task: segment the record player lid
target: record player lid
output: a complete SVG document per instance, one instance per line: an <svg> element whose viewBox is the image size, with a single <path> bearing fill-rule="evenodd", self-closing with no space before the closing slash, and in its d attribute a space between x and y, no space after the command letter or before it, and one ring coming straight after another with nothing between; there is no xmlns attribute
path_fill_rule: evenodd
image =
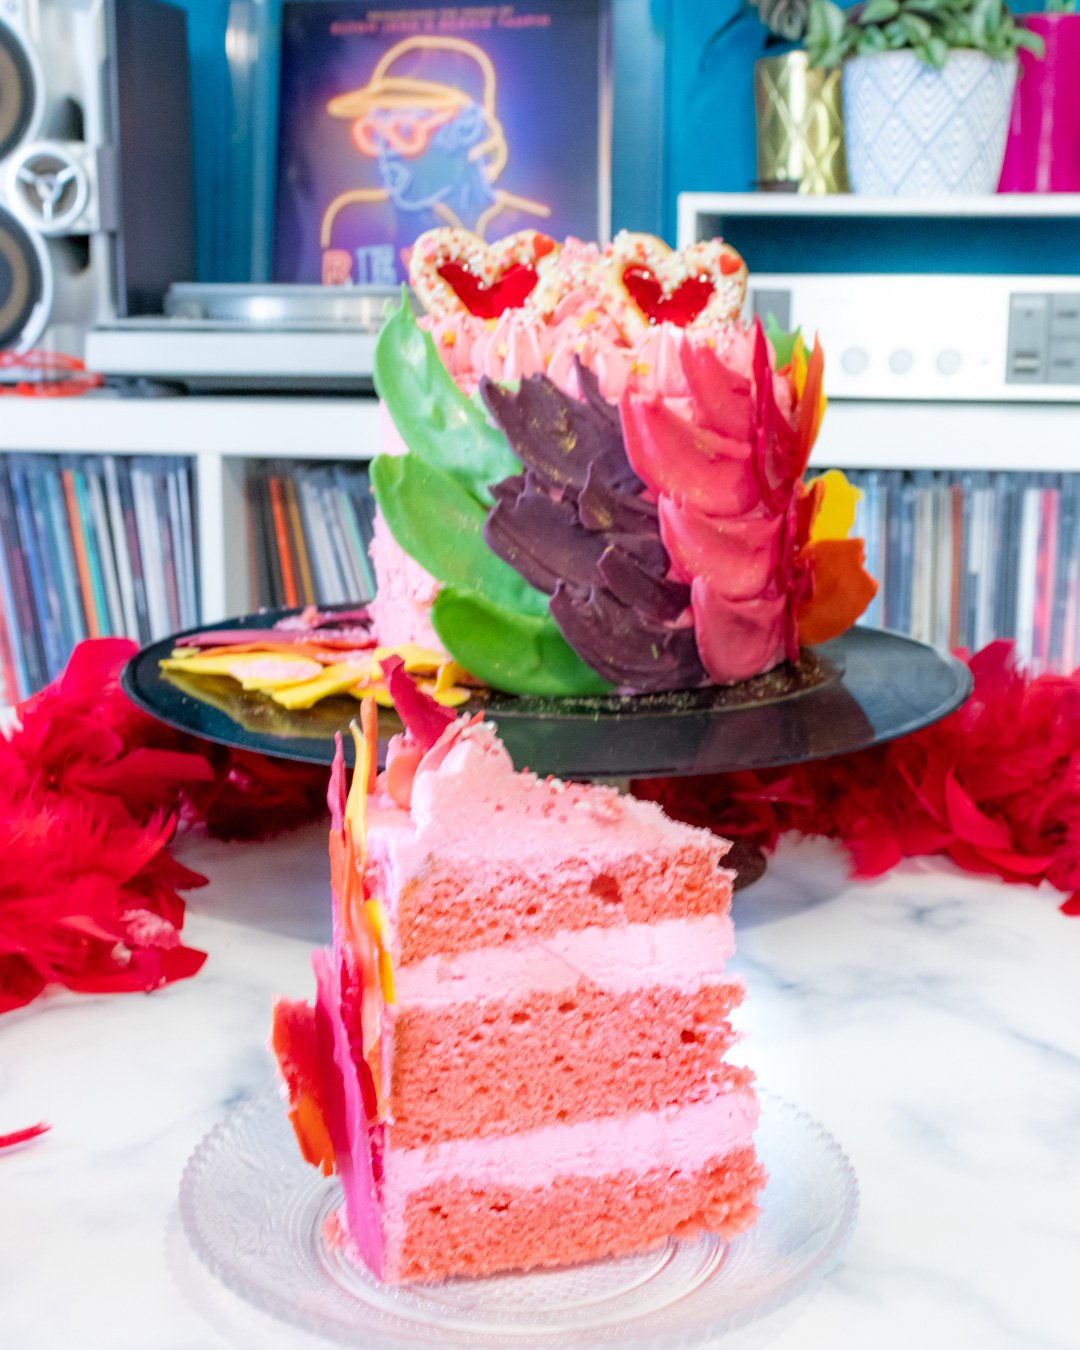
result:
<svg viewBox="0 0 1080 1350"><path fill-rule="evenodd" d="M298 328L349 328L375 332L381 327L388 304L400 304L400 288L364 285L325 286L260 283L185 283L171 284L164 303L166 315L174 319L211 322L280 330Z"/></svg>

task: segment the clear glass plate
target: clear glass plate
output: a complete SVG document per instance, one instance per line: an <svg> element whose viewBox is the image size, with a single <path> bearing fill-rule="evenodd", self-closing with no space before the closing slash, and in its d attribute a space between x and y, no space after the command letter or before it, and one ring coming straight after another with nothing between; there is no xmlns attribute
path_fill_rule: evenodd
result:
<svg viewBox="0 0 1080 1350"><path fill-rule="evenodd" d="M730 1244L715 1238L675 1241L638 1255L552 1270L446 1281L432 1286L386 1286L324 1243L323 1222L341 1201L339 1184L302 1162L278 1094L267 1094L237 1108L200 1143L184 1171L179 1196L180 1217L193 1250L220 1280L259 1308L323 1337L372 1350L452 1350L456 1347L570 1350L603 1345L644 1350L676 1350L726 1339L811 1293L836 1263L852 1233L858 1211L858 1186L852 1166L834 1139L807 1116L781 1099L762 1093L762 1115L755 1142L770 1179L761 1197L762 1215L755 1226Z"/></svg>

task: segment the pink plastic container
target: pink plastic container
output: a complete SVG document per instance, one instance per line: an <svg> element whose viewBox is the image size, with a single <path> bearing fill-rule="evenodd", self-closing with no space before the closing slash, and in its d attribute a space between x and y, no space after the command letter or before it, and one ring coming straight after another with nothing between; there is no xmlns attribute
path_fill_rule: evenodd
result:
<svg viewBox="0 0 1080 1350"><path fill-rule="evenodd" d="M1012 108L1009 132L998 192L1078 192L1080 186L1080 14L1032 13L1021 16L1029 29L1043 37L1047 51L1041 61L1025 50L1019 52L1020 68Z"/></svg>

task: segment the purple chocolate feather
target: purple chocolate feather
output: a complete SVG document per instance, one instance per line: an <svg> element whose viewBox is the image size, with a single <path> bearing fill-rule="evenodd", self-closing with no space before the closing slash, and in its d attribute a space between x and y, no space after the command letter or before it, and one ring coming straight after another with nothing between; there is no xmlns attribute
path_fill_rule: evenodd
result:
<svg viewBox="0 0 1080 1350"><path fill-rule="evenodd" d="M610 533L603 536L606 543L615 545L632 557L647 574L658 579L666 577L670 566L670 560L659 535L619 533Z"/></svg>
<svg viewBox="0 0 1080 1350"><path fill-rule="evenodd" d="M622 533L645 533L659 536L658 511L656 505L634 495L613 492L601 482L590 466L585 483L578 496L578 507L582 525L591 530L616 531Z"/></svg>
<svg viewBox="0 0 1080 1350"><path fill-rule="evenodd" d="M530 585L550 595L561 579L586 587L596 580L596 566L606 546L606 540L600 535L588 532L578 523L576 506L570 501L555 501L530 475L526 475L526 487L514 498L497 493L497 500L484 525L484 537L489 548L517 571Z"/></svg>
<svg viewBox="0 0 1080 1350"><path fill-rule="evenodd" d="M617 404L609 403L603 396L595 373L581 361L579 354L574 354L574 364L584 402L595 412L621 430L621 421Z"/></svg>
<svg viewBox="0 0 1080 1350"><path fill-rule="evenodd" d="M552 487L583 489L591 464L602 481L615 491L638 493L645 487L628 463L619 423L558 389L546 376L538 375L523 379L516 394L485 377L480 382L481 397L518 457Z"/></svg>
<svg viewBox="0 0 1080 1350"><path fill-rule="evenodd" d="M567 397L543 375L524 380L516 395L486 379L480 383L483 399L527 470L492 487L495 504L484 525L487 546L536 588L552 596L548 607L568 643L598 673L620 686L650 691L696 686L706 680L692 627L668 628L690 605L690 588L667 577L671 562L660 538L657 507L639 497L644 486L627 463L618 410L603 399L594 373L576 362L584 403Z"/></svg>
<svg viewBox="0 0 1080 1350"><path fill-rule="evenodd" d="M698 652L693 627L671 628L645 622L635 610L621 604L608 590L594 587L587 594L560 583L549 603L550 611L568 644L603 678L617 685L644 693L700 686L708 680Z"/></svg>
<svg viewBox="0 0 1080 1350"><path fill-rule="evenodd" d="M674 622L690 605L691 595L690 586L674 580L650 576L634 558L613 544L607 548L597 564L597 571L605 585L621 603L633 608L644 621Z"/></svg>

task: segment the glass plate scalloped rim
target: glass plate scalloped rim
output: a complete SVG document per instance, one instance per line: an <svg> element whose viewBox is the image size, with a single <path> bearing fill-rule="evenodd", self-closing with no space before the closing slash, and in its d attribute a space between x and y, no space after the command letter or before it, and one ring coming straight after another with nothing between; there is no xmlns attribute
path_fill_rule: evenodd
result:
<svg viewBox="0 0 1080 1350"><path fill-rule="evenodd" d="M302 1162L279 1095L270 1092L241 1105L210 1131L188 1160L180 1184L179 1207L183 1227L194 1252L218 1279L257 1308L324 1338L373 1350L424 1350L459 1347L576 1350L580 1347L616 1344L629 1350L680 1350L730 1337L812 1293L840 1259L856 1224L860 1192L853 1168L836 1140L806 1114L771 1093L761 1092L762 1114L755 1141L770 1178L761 1198L762 1214L755 1226L727 1245L715 1237L669 1242L646 1253L563 1268L398 1287L384 1285L322 1242L322 1223L340 1201L339 1184Z"/></svg>

